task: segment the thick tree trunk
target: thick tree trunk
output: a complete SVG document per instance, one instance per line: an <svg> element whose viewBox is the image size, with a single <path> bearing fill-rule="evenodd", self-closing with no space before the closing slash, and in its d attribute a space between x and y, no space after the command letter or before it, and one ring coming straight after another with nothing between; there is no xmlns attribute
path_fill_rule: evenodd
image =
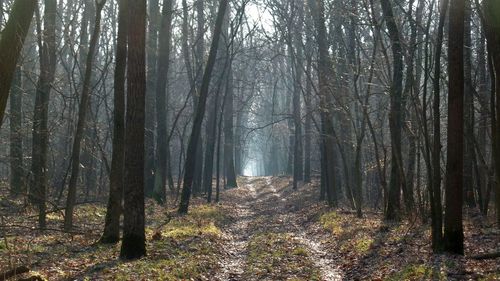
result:
<svg viewBox="0 0 500 281"><path fill-rule="evenodd" d="M120 255L121 259L134 259L146 255L145 238L144 184L145 136L145 106L146 84L145 56L146 8L146 0L129 1L129 18L128 33L127 94L126 128L125 133L125 165L124 194L126 194L124 202L124 213L123 236Z"/></svg>
<svg viewBox="0 0 500 281"><path fill-rule="evenodd" d="M0 42L0 97L0 127L2 124L5 110L13 77L21 51L33 17L33 14L37 5L37 1L33 0L16 0L12 6L8 21L2 31L2 34Z"/></svg>
<svg viewBox="0 0 500 281"><path fill-rule="evenodd" d="M335 182L334 173L335 161L334 148L335 144L334 139L333 128L332 103L331 98L333 87L331 79L334 75L331 61L328 50L327 35L324 14L324 2L321 0L317 1L313 0L309 0L309 5L315 21L319 53L318 71L319 79L319 88L321 116L321 124L322 138L321 142L322 156L322 183L326 192L327 198L330 205L337 205L337 196L335 188Z"/></svg>
<svg viewBox="0 0 500 281"><path fill-rule="evenodd" d="M448 63L449 83L448 106L448 130L447 153L446 180L446 194L445 198L446 206L444 224L444 236L443 243L445 252L460 254L464 254L462 213L463 193L463 172L464 130L464 41L464 22L465 0L452 0L450 8L449 25L449 38Z"/></svg>
<svg viewBox="0 0 500 281"><path fill-rule="evenodd" d="M391 42L393 58L393 71L392 84L390 88L390 108L389 123L391 138L391 167L389 187L389 192L387 200L387 205L385 211L385 220L398 220L401 218L400 209L400 199L402 187L405 183L404 176L401 146L401 134L403 121L402 108L403 72L403 57L400 34L393 12L390 0L380 0Z"/></svg>
<svg viewBox="0 0 500 281"><path fill-rule="evenodd" d="M498 1L490 0L485 0L483 8L485 19L485 27L488 44L488 50L490 54L492 68L493 66L492 89L491 105L492 111L492 142L495 172L496 176L496 184L493 180L492 184L495 185L495 200L497 219L497 223L500 223L500 50L500 4Z"/></svg>
<svg viewBox="0 0 500 281"><path fill-rule="evenodd" d="M124 168L125 146L124 140L125 136L125 75L127 60L127 43L128 21L128 0L120 0L119 4L118 27L118 31L116 47L116 61L114 77L114 100L113 123L113 145L109 194L104 230L100 242L105 243L118 243L120 236L120 216L122 212L122 204L124 177Z"/></svg>
<svg viewBox="0 0 500 281"><path fill-rule="evenodd" d="M103 0L97 4L96 11L96 19L91 39L85 67L85 72L83 84L82 95L80 100L78 118L75 136L74 136L72 153L71 158L71 174L68 189L68 196L66 204L65 213L64 227L66 231L72 230L73 222L73 211L76 201L78 176L79 178L81 144L84 134L86 123L86 118L91 96L91 81L93 69L92 69L98 41L100 30L101 12L106 1Z"/></svg>

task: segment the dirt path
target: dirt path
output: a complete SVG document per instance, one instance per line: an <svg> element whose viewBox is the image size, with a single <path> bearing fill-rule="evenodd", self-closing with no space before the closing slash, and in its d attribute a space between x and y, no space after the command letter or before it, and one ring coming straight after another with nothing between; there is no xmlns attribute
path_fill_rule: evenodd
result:
<svg viewBox="0 0 500 281"><path fill-rule="evenodd" d="M284 237L287 243L306 252L300 257L299 264L303 265L303 269L295 269L294 273L287 276L286 263L290 261L288 257L282 261L278 259L275 266L283 266L283 269L270 269L280 273L279 278L287 279L307 276L307 272L317 272L319 276L314 280L342 280L340 270L336 267L333 257L326 252L313 232L306 227L312 223L302 213L312 201L299 196L301 191L293 192L287 179L272 177L254 177L250 178L242 178L240 182L240 188L225 192L222 197L224 203L233 204L234 213L230 214L234 217L234 223L224 230L226 243L225 247L226 255L221 262L221 271L215 279L220 280L273 280L272 274L258 276L249 271L257 266L248 262L254 262L255 253L249 260L249 243L260 235L270 233L275 236ZM278 247L270 242L268 251L272 253Z"/></svg>

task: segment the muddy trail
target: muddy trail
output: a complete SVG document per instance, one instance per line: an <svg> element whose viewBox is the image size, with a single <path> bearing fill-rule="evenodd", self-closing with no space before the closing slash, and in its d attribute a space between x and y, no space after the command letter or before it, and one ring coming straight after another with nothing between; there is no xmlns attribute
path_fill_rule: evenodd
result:
<svg viewBox="0 0 500 281"><path fill-rule="evenodd" d="M223 203L231 205L233 222L223 229L225 242L224 247L225 255L220 264L220 269L216 279L223 280L342 280L342 275L335 263L335 255L324 250L320 241L321 237L315 234L315 222L316 217L312 214L310 206L316 202L315 193L305 190L307 186L302 187L297 190L293 190L288 178L270 177L242 177L239 183L239 188L224 192L222 196Z"/></svg>

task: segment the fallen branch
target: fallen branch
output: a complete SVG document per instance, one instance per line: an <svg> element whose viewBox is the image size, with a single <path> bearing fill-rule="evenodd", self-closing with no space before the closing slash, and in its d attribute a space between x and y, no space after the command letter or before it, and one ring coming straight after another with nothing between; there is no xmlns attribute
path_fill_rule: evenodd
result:
<svg viewBox="0 0 500 281"><path fill-rule="evenodd" d="M17 275L23 274L28 272L31 270L26 266L20 266L13 269L0 273L0 281L3 281L8 279Z"/></svg>
<svg viewBox="0 0 500 281"><path fill-rule="evenodd" d="M496 252L494 253L489 253L483 254L472 256L470 257L473 259L478 260L482 260L493 259L500 258L500 252Z"/></svg>

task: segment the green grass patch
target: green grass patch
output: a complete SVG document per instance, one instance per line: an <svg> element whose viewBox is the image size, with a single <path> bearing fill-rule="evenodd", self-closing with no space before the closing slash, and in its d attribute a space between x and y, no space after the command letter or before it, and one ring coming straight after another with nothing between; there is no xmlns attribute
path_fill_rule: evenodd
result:
<svg viewBox="0 0 500 281"><path fill-rule="evenodd" d="M334 234L339 235L342 233L341 221L341 217L334 211L331 211L321 215L320 220L321 225L326 229L330 231Z"/></svg>
<svg viewBox="0 0 500 281"><path fill-rule="evenodd" d="M399 272L393 274L389 276L385 279L386 281L413 280L445 280L445 276L440 272L430 266L421 264L419 265L409 265L404 268Z"/></svg>
<svg viewBox="0 0 500 281"><path fill-rule="evenodd" d="M168 224L163 227L162 232L162 236L169 238L180 239L184 239L192 237L201 236L219 237L221 234L221 229L217 226L224 223L227 218L221 209L216 206L210 205L193 206L188 216L177 217L173 218Z"/></svg>

